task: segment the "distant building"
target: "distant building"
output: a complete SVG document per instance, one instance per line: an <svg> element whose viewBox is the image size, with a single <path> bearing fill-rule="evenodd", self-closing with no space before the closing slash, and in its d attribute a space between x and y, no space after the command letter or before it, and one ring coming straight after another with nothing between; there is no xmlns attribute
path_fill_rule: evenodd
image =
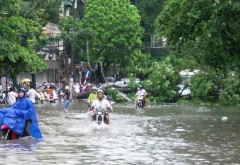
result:
<svg viewBox="0 0 240 165"><path fill-rule="evenodd" d="M167 38L158 36L156 35L151 35L151 43L150 47L153 48L165 48L167 43Z"/></svg>
<svg viewBox="0 0 240 165"><path fill-rule="evenodd" d="M64 77L63 73L66 68L64 68L65 64L67 65L65 61L66 52L64 50L64 46L63 41L51 41L38 52L39 55L44 57L44 59L48 65L48 69L42 72L36 74L36 81L37 83L50 82L61 82ZM43 32L52 37L56 37L57 36L61 33L58 27L58 25L52 23L48 23L43 29ZM30 78L31 80L31 74L29 73L22 73L17 76L17 80L19 81L24 78Z"/></svg>

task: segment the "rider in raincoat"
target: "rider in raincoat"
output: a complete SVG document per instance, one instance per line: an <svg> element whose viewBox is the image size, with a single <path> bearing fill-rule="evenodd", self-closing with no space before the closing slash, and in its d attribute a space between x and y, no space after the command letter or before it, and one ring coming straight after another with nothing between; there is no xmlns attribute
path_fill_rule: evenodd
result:
<svg viewBox="0 0 240 165"><path fill-rule="evenodd" d="M35 109L34 105L31 100L26 97L26 92L24 88L20 88L18 91L18 98L16 102L10 107L8 108L4 108L0 109L0 126L4 124L6 125L13 131L19 135L19 137L29 136L29 135L36 138L42 138L42 135L40 130L38 126L38 123ZM29 130L25 131L25 126L27 125L30 124L30 126Z"/></svg>

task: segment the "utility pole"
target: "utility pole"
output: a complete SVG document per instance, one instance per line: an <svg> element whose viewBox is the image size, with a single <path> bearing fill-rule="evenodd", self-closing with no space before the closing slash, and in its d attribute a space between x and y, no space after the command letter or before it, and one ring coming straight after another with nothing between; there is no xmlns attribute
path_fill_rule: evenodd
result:
<svg viewBox="0 0 240 165"><path fill-rule="evenodd" d="M74 71L74 39L73 37L71 47L71 61L70 72L69 79L70 95L70 100L72 100L73 96L73 87ZM73 35L76 29L76 23L77 7L77 0L75 0L74 6L74 10L73 25ZM74 37L74 34L73 36Z"/></svg>

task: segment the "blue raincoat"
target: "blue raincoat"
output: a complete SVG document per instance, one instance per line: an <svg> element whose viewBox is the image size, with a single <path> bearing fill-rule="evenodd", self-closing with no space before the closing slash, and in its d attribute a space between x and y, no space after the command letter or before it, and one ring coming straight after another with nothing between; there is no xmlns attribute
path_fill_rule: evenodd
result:
<svg viewBox="0 0 240 165"><path fill-rule="evenodd" d="M18 98L18 99L12 106L8 108L4 108L0 109L0 126L4 124L6 125L12 130L20 135L20 137L22 136L24 131L25 125L27 120L31 119L30 134L30 136L37 138L42 138L42 135L40 130L38 126L38 123L35 109L33 104L31 100L30 100L25 96L21 97L23 98Z"/></svg>

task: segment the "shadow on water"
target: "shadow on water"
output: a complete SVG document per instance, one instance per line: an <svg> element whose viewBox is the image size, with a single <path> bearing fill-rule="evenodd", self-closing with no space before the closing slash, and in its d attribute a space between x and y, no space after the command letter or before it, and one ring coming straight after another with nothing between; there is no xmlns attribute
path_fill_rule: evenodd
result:
<svg viewBox="0 0 240 165"><path fill-rule="evenodd" d="M239 164L239 156L240 149L239 144L240 138L239 126L240 124L238 108L214 107L202 107L170 105L152 105L145 109L135 109L133 104L114 104L114 112L110 113L111 125L99 129L91 122L87 112L87 104L75 102L71 104L70 110L70 114L66 116L61 103L36 105L38 113L39 125L44 136L43 140L35 142L30 139L23 139L14 141L0 142L1 165L18 163L19 165L28 163L35 164L121 164L201 164ZM228 120L224 122L220 119L224 116L228 117Z"/></svg>

